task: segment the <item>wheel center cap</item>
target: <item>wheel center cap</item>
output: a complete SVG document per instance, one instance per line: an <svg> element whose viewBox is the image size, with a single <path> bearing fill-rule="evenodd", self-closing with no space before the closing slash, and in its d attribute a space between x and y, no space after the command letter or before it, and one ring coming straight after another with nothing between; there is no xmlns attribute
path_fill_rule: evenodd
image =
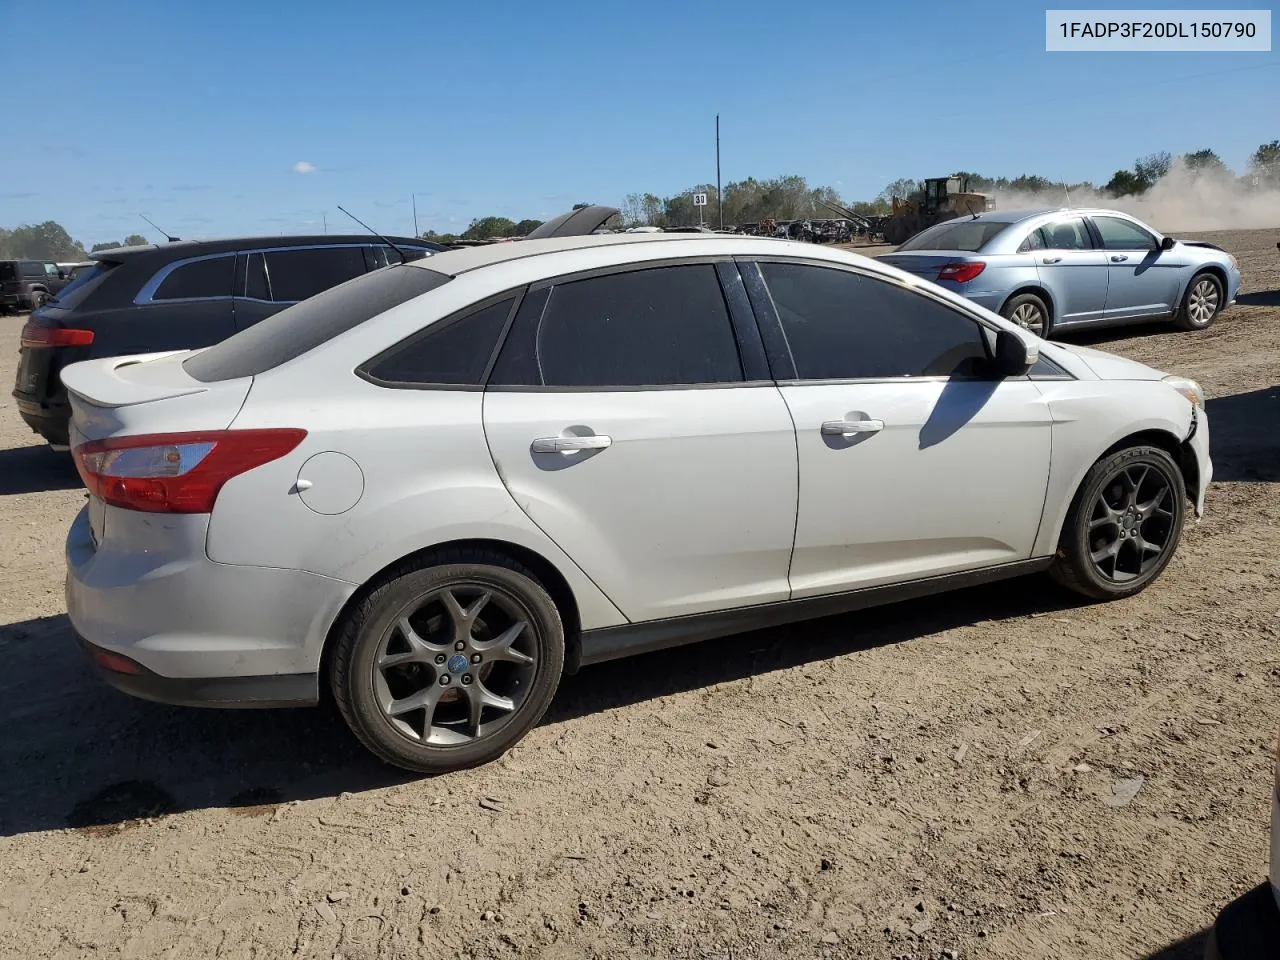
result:
<svg viewBox="0 0 1280 960"><path fill-rule="evenodd" d="M455 654L448 659L447 666L449 671L454 674L459 674L465 672L469 664L468 658L461 654Z"/></svg>

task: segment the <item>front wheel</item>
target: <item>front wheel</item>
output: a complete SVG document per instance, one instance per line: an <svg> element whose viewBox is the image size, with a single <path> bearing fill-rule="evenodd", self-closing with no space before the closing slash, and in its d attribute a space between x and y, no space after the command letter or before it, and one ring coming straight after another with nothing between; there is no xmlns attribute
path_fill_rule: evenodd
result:
<svg viewBox="0 0 1280 960"><path fill-rule="evenodd" d="M1194 276L1185 294L1175 322L1182 329L1192 331L1204 329L1211 325L1221 309L1224 296L1222 284L1214 274L1206 272Z"/></svg>
<svg viewBox="0 0 1280 960"><path fill-rule="evenodd" d="M331 660L331 686L341 714L364 746L388 763L416 772L442 773L486 763L507 751L541 719L555 694L564 664L564 630L556 605L533 574L506 556L489 550L453 551L391 575L348 615L340 628Z"/></svg>
<svg viewBox="0 0 1280 960"><path fill-rule="evenodd" d="M1140 592L1160 575L1171 559L1179 542L1186 506L1186 490L1181 471L1167 452L1155 446L1134 446L1103 458L1090 469L1068 512L1050 574L1060 584L1087 597L1100 600L1122 599Z"/></svg>

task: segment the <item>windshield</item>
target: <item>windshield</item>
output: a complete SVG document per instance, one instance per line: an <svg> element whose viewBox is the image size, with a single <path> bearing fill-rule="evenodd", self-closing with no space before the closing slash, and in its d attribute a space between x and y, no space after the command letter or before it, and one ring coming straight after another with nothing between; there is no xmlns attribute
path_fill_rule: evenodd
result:
<svg viewBox="0 0 1280 960"><path fill-rule="evenodd" d="M976 252L982 249L988 242L1008 228L1011 224L966 218L947 221L929 228L909 239L898 248L899 252L918 250L938 250Z"/></svg>

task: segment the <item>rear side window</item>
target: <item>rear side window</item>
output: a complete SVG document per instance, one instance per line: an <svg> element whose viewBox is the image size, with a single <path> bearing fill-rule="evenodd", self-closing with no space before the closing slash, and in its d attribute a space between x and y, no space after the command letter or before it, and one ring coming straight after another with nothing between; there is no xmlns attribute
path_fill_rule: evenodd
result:
<svg viewBox="0 0 1280 960"><path fill-rule="evenodd" d="M43 263L33 262L22 262L20 267L21 273L24 277L31 278L43 278L45 275Z"/></svg>
<svg viewBox="0 0 1280 960"><path fill-rule="evenodd" d="M228 255L193 261L177 267L167 274L150 298L155 301L164 300L225 297L231 297L234 275L234 256Z"/></svg>
<svg viewBox="0 0 1280 960"><path fill-rule="evenodd" d="M264 255L260 253L252 253L247 258L245 276L245 285L244 296L248 298L267 301L271 299L266 276Z"/></svg>
<svg viewBox="0 0 1280 960"><path fill-rule="evenodd" d="M59 291L53 301L59 306L68 309L76 307L85 301L92 291L101 286L108 273L117 267L117 263L106 261L98 261L91 266L77 271L71 281Z"/></svg>
<svg viewBox="0 0 1280 960"><path fill-rule="evenodd" d="M741 382L743 372L729 313L713 265L701 264L652 268L562 283L552 287L540 317L522 313L518 330L509 338L491 380L491 384L577 388L592 388L696 385Z"/></svg>
<svg viewBox="0 0 1280 960"><path fill-rule="evenodd" d="M0 262L0 281L13 281L17 275L15 269L15 264L11 262Z"/></svg>
<svg viewBox="0 0 1280 960"><path fill-rule="evenodd" d="M393 347L360 369L368 378L380 383L420 386L466 386L479 385L514 304L515 297L506 298L455 318L447 318L432 324L410 339Z"/></svg>
<svg viewBox="0 0 1280 960"><path fill-rule="evenodd" d="M452 278L432 270L411 266L398 266L382 271L365 274L285 309L184 361L183 367L193 378L205 382L234 379L257 375L296 358L373 317L447 283Z"/></svg>
<svg viewBox="0 0 1280 960"><path fill-rule="evenodd" d="M974 377L980 375L987 359L986 342L977 321L922 294L888 282L848 271L796 264L764 263L760 265L801 380L885 379L938 376Z"/></svg>
<svg viewBox="0 0 1280 960"><path fill-rule="evenodd" d="M1070 218L1041 228L1047 249L1061 250L1092 249L1093 245L1091 237L1083 219L1079 218Z"/></svg>
<svg viewBox="0 0 1280 960"><path fill-rule="evenodd" d="M1023 241L1019 247L1018 252L1023 253L1032 251L1045 249L1047 245L1043 229L1036 229L1029 234Z"/></svg>
<svg viewBox="0 0 1280 960"><path fill-rule="evenodd" d="M361 247L343 247L272 251L266 253L265 258L272 299L277 302L295 302L303 300L366 272L364 253Z"/></svg>

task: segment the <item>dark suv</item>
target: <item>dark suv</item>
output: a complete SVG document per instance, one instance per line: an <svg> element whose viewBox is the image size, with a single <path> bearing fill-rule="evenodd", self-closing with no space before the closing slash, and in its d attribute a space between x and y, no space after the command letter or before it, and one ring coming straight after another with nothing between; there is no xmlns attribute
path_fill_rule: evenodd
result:
<svg viewBox="0 0 1280 960"><path fill-rule="evenodd" d="M23 420L50 443L60 448L68 443L69 405L58 374L68 364L94 358L210 346L290 305L364 273L400 261L400 255L378 237L325 235L182 242L104 250L91 255L95 267L80 273L34 313L23 329L14 395ZM425 241L393 237L389 241L405 251L407 259L417 259L448 248Z"/></svg>
<svg viewBox="0 0 1280 960"><path fill-rule="evenodd" d="M69 282L69 274L55 262L35 260L0 260L0 313L12 310L34 310L61 291Z"/></svg>

